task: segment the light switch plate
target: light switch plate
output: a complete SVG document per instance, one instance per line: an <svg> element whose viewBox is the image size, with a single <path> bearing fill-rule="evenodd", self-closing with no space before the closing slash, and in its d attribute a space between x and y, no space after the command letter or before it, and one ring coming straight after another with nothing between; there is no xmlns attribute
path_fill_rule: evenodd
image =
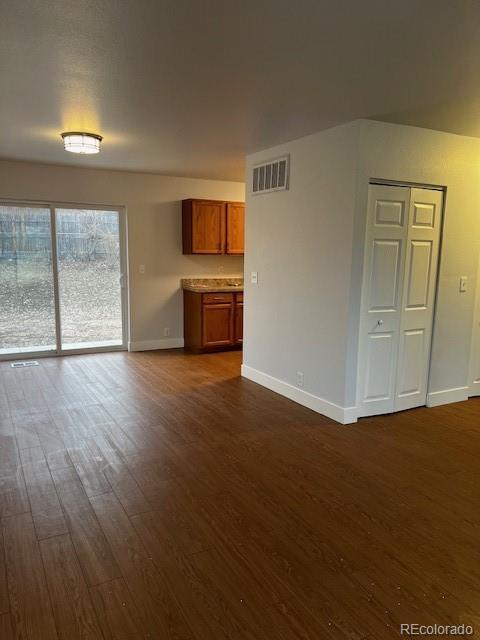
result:
<svg viewBox="0 0 480 640"><path fill-rule="evenodd" d="M145 274L145 266L144 264L140 264L138 270L139 274Z"/></svg>
<svg viewBox="0 0 480 640"><path fill-rule="evenodd" d="M468 279L466 276L462 276L460 279L459 290L461 292L466 292L467 290L467 283Z"/></svg>
<svg viewBox="0 0 480 640"><path fill-rule="evenodd" d="M254 271L252 271L251 274L251 283L253 284L257 284L258 282L258 272Z"/></svg>

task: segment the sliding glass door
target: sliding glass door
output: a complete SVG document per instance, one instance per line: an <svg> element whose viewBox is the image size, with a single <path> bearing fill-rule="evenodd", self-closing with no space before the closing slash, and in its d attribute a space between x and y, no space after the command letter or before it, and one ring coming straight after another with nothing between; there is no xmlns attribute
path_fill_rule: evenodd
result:
<svg viewBox="0 0 480 640"><path fill-rule="evenodd" d="M61 346L63 350L71 350L112 346L119 346L123 344L123 324L121 283L120 226L119 212L87 209L62 209L55 209L56 220L57 255L61 336Z"/></svg>
<svg viewBox="0 0 480 640"><path fill-rule="evenodd" d="M18 353L49 351L55 351L57 347L56 334L54 285L52 256L51 213L50 208L17 205L13 206L0 206L0 356Z"/></svg>
<svg viewBox="0 0 480 640"><path fill-rule="evenodd" d="M8 205L0 205L0 359L22 354L65 353L125 348L126 296L123 273L125 268L123 211L117 210L71 207Z"/></svg>

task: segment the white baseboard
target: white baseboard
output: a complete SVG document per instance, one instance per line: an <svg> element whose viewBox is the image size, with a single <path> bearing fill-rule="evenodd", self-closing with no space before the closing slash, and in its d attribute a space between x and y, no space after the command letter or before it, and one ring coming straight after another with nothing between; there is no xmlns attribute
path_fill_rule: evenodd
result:
<svg viewBox="0 0 480 640"><path fill-rule="evenodd" d="M167 349L182 348L184 345L184 338L166 338L164 339L153 340L145 341L133 342L129 342L128 347L128 351L143 351L152 350Z"/></svg>
<svg viewBox="0 0 480 640"><path fill-rule="evenodd" d="M468 394L469 396L470 397L480 396L480 381L476 381L471 384Z"/></svg>
<svg viewBox="0 0 480 640"><path fill-rule="evenodd" d="M432 392L427 394L427 407L433 407L456 402L464 401L468 399L469 391L469 387L461 387Z"/></svg>
<svg viewBox="0 0 480 640"><path fill-rule="evenodd" d="M241 365L241 375L246 378L261 385L310 409L326 416L342 424L349 424L357 421L357 412L356 407L342 407L312 394L283 381L246 365Z"/></svg>

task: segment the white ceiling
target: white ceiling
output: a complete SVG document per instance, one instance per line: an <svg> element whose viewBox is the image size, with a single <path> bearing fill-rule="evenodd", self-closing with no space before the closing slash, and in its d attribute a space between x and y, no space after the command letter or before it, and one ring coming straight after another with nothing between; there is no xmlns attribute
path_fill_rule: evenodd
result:
<svg viewBox="0 0 480 640"><path fill-rule="evenodd" d="M480 3L473 0L0 0L0 157L225 179L243 179L244 154L360 117L375 118L480 137ZM64 153L59 133L65 130L91 130L105 136L100 156L80 157Z"/></svg>

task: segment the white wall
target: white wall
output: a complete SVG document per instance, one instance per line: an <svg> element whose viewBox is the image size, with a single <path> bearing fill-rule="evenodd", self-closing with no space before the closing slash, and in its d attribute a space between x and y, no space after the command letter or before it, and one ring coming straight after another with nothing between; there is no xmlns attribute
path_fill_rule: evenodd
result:
<svg viewBox="0 0 480 640"><path fill-rule="evenodd" d="M304 373L304 392L301 400L322 412L335 412L344 402L350 281L354 224L356 151L358 127L353 123L310 136L247 157L247 176L251 174L251 165L289 152L291 160L290 190L253 196L247 191L246 246L245 270L246 278L243 374L297 399L299 392L295 387L297 370ZM258 285L250 284L248 273L258 271Z"/></svg>
<svg viewBox="0 0 480 640"><path fill-rule="evenodd" d="M123 205L127 207L128 246L131 318L130 340L136 348L143 348L181 344L183 337L183 304L179 278L196 276L243 275L243 258L236 256L182 256L181 233L181 200L190 197L240 201L244 199L244 184L240 183L170 177L151 174L79 168L0 160L0 199L34 200L92 204ZM170 327L170 342L162 343L164 327ZM138 275L138 264L146 264L146 275Z"/></svg>
<svg viewBox="0 0 480 640"><path fill-rule="evenodd" d="M431 130L364 120L358 123L360 131L357 181L358 185L353 269L352 273L351 321L345 404L350 405L355 403L358 326L366 211L369 179L379 179L446 187L443 232L429 384L429 403L464 399L468 396L470 351L480 239L480 190L479 186L480 140ZM461 276L470 278L467 293L459 293L459 280Z"/></svg>
<svg viewBox="0 0 480 640"><path fill-rule="evenodd" d="M465 399L468 393L470 351L478 260L480 251L480 191L479 186L480 140L417 128L367 121L358 121L248 156L247 177L253 164L286 153L291 153L291 172L290 191L252 197L247 191L247 248L245 272L258 271L259 285L246 284L244 363L242 371L244 375L337 420L348 422L355 419L358 339L366 209L369 179L378 179L446 187L445 215L429 388L429 404ZM469 277L468 292L459 294L459 276ZM305 376L304 391L296 387L296 371L303 371Z"/></svg>

